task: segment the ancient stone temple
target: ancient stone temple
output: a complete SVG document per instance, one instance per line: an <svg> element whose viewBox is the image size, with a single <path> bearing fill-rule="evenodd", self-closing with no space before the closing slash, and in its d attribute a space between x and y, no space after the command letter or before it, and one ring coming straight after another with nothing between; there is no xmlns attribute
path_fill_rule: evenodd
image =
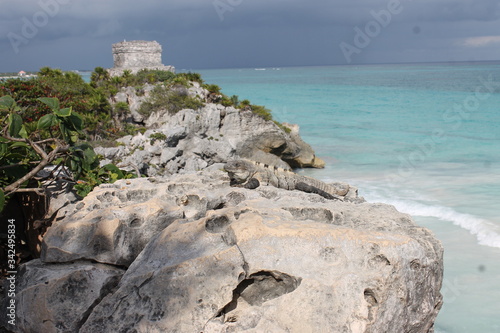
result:
<svg viewBox="0 0 500 333"><path fill-rule="evenodd" d="M172 66L166 66L162 64L162 47L157 41L125 41L119 43L113 44L112 47L114 62L114 67L108 70L111 76L118 76L122 75L124 70L129 70L133 73L136 73L142 69L155 69L175 72L175 68Z"/></svg>

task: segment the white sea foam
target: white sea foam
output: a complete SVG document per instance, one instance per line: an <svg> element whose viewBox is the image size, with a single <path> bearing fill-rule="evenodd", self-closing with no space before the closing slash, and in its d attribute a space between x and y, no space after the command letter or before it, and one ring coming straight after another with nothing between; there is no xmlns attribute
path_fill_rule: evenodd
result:
<svg viewBox="0 0 500 333"><path fill-rule="evenodd" d="M394 206L401 212L414 216L433 217L445 221L449 221L467 230L478 239L479 244L494 247L500 248L500 226L490 221L470 214L461 213L451 208L433 204L429 204L412 200L387 197L381 195L375 192L369 192L366 196L367 200L373 202L379 202L389 204Z"/></svg>
<svg viewBox="0 0 500 333"><path fill-rule="evenodd" d="M351 184L355 184L359 187L361 195L369 202L377 202L389 204L395 206L399 211L413 216L430 217L436 218L443 221L448 221L467 230L478 238L478 243L482 245L500 248L500 225L483 218L475 216L471 214L461 213L449 207L439 205L439 201L433 200L421 193L407 188L402 189L395 185L385 184L385 188L373 181L345 180ZM326 178L322 180L328 183L333 181L333 179Z"/></svg>

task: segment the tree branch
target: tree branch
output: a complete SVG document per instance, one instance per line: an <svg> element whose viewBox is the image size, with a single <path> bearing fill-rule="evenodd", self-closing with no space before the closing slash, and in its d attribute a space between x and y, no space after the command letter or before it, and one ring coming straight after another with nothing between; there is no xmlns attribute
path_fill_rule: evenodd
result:
<svg viewBox="0 0 500 333"><path fill-rule="evenodd" d="M8 132L8 127L4 127L4 135L8 140L16 142L23 142L29 144L36 152L38 154L42 157L42 161L48 157L48 156L44 149L40 147L37 143L32 141L28 139L18 138L12 138ZM57 143L58 143L54 138L53 140Z"/></svg>
<svg viewBox="0 0 500 333"><path fill-rule="evenodd" d="M29 140L23 139L33 147L37 153L43 157L39 164L28 173L24 176L13 183L9 185L4 188L4 192L8 195L17 191L20 186L25 182L36 176L37 173L50 163L57 158L57 156L61 153L67 152L69 149L69 145L57 145L55 149L48 154L43 151L42 148L37 145Z"/></svg>
<svg viewBox="0 0 500 333"><path fill-rule="evenodd" d="M57 139L53 138L51 138L43 140L34 142L37 144L41 144L51 142L57 142Z"/></svg>
<svg viewBox="0 0 500 333"><path fill-rule="evenodd" d="M10 168L17 167L23 165L23 163L16 163L16 164L1 166L0 165L0 170L2 170Z"/></svg>
<svg viewBox="0 0 500 333"><path fill-rule="evenodd" d="M45 193L43 188L25 188L19 189L19 188L14 192L18 193L25 192L35 192L40 195L46 194Z"/></svg>

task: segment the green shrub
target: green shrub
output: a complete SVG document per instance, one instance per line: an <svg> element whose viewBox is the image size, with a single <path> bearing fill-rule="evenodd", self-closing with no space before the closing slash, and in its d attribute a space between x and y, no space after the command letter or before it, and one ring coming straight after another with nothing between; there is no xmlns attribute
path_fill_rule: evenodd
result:
<svg viewBox="0 0 500 333"><path fill-rule="evenodd" d="M220 95L221 93L221 89L218 85L214 84L205 84L202 86L210 92L208 93Z"/></svg>
<svg viewBox="0 0 500 333"><path fill-rule="evenodd" d="M288 127L277 121L273 120L274 123L281 129L286 133L288 134L291 133L291 129Z"/></svg>
<svg viewBox="0 0 500 333"><path fill-rule="evenodd" d="M272 120L272 118L271 111L263 106L255 105L250 105L252 112L267 121Z"/></svg>
<svg viewBox="0 0 500 333"><path fill-rule="evenodd" d="M176 77L175 73L169 71L155 70L143 69L136 74L134 80L135 84L153 83L162 82L168 82L172 80Z"/></svg>
<svg viewBox="0 0 500 333"><path fill-rule="evenodd" d="M102 67L96 67L92 73L91 74L91 81L90 85L95 88L101 86L105 85L110 79L110 75L108 71Z"/></svg>
<svg viewBox="0 0 500 333"><path fill-rule="evenodd" d="M147 130L144 127L136 125L132 123L127 123L129 122L122 124L122 127L120 132L116 134L120 137L121 137L129 135L135 136L138 132L142 134Z"/></svg>
<svg viewBox="0 0 500 333"><path fill-rule="evenodd" d="M172 80L170 84L172 86L178 85L181 86L188 88L192 85L191 84L189 80L184 76L180 75L179 75L172 79Z"/></svg>
<svg viewBox="0 0 500 333"><path fill-rule="evenodd" d="M188 81L197 82L200 84L203 84L204 82L200 74L199 73L195 73L189 72L187 73L179 73L178 76L182 76L186 78Z"/></svg>
<svg viewBox="0 0 500 333"><path fill-rule="evenodd" d="M129 111L129 107L128 103L124 102L117 102L114 106L114 112L117 113L121 114L130 112Z"/></svg>
<svg viewBox="0 0 500 333"><path fill-rule="evenodd" d="M155 142L158 141L166 140L167 136L163 133L154 133L150 135L150 144L153 145L154 145Z"/></svg>
<svg viewBox="0 0 500 333"><path fill-rule="evenodd" d="M9 95L16 101L22 110L19 114L27 127L29 123L36 122L45 115L51 113L51 109L39 100L40 97L56 97L60 102L61 108L71 108L87 120L86 127L82 130L82 135L87 135L92 138L96 136L106 137L110 134L105 131L108 127L105 123L112 112L112 108L107 98L108 93L104 87L93 88L91 84L84 82L81 76L76 73L70 72L63 72L57 69L52 69L45 67L39 70L38 77L27 79L8 80L0 82L0 96ZM97 82L97 74L94 73L94 82ZM102 69L101 75L107 74L106 70Z"/></svg>
<svg viewBox="0 0 500 333"><path fill-rule="evenodd" d="M236 108L238 108L240 103L239 101L239 97L236 95L232 95L230 98L231 101L233 106Z"/></svg>
<svg viewBox="0 0 500 333"><path fill-rule="evenodd" d="M21 116L22 109L11 96L2 96L0 100L0 122L6 129L0 137L0 210L2 210L5 199L21 189L37 192L38 188L32 188L31 182L40 170L49 165L64 166L70 170L76 183L75 188L80 196L84 196L95 186L105 182L111 182L125 175L122 171L118 172L116 167L99 168L99 159L90 144L80 140L84 126L83 118L71 108L62 108L58 99L45 97L39 98L39 101L47 106L52 111L39 118L37 122L26 123ZM85 187L77 187L81 184L86 184Z"/></svg>
<svg viewBox="0 0 500 333"><path fill-rule="evenodd" d="M51 78L59 77L63 76L63 72L59 69L53 69L49 67L43 67L39 69L38 76L42 77Z"/></svg>
<svg viewBox="0 0 500 333"><path fill-rule="evenodd" d="M148 101L144 101L140 106L138 110L137 110L139 114L140 114L143 116L148 117L154 112L159 110L153 103Z"/></svg>
<svg viewBox="0 0 500 333"><path fill-rule="evenodd" d="M152 90L148 99L142 103L138 111L142 115L148 117L153 112L164 110L170 114L174 114L183 109L198 109L203 106L203 103L196 98L189 97L188 95L178 93L170 90L162 86L157 86Z"/></svg>
<svg viewBox="0 0 500 333"><path fill-rule="evenodd" d="M137 96L143 96L145 95L145 91L143 86L136 86L135 88L135 92Z"/></svg>
<svg viewBox="0 0 500 333"><path fill-rule="evenodd" d="M238 107L241 109L243 109L247 107L250 107L251 103L249 100L246 99L240 102L239 103Z"/></svg>
<svg viewBox="0 0 500 333"><path fill-rule="evenodd" d="M220 99L219 103L226 107L233 106L234 106L234 102L229 98L227 96L223 96L221 100Z"/></svg>

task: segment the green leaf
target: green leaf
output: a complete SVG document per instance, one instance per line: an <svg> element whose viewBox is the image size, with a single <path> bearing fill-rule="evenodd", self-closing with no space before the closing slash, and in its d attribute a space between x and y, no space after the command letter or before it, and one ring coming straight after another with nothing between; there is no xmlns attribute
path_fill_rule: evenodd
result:
<svg viewBox="0 0 500 333"><path fill-rule="evenodd" d="M91 192L93 188L90 185L86 184L78 184L74 186L74 188L76 191L77 195L83 198Z"/></svg>
<svg viewBox="0 0 500 333"><path fill-rule="evenodd" d="M28 144L24 142L14 142L10 144L10 149L23 148L29 148Z"/></svg>
<svg viewBox="0 0 500 333"><path fill-rule="evenodd" d="M13 109L16 105L16 103L14 99L10 96L4 96L0 98L0 110L9 110Z"/></svg>
<svg viewBox="0 0 500 333"><path fill-rule="evenodd" d="M72 113L68 118L69 121L74 129L79 132L83 129L83 118L79 115L75 113Z"/></svg>
<svg viewBox="0 0 500 333"><path fill-rule="evenodd" d="M21 131L22 127L22 120L21 116L15 113L11 113L9 116L8 122L9 126L9 135L12 137L19 137L19 132Z"/></svg>
<svg viewBox="0 0 500 333"><path fill-rule="evenodd" d="M121 173L121 171L116 165L109 163L111 164L107 164L102 167L102 169L113 172L119 174L117 173Z"/></svg>
<svg viewBox="0 0 500 333"><path fill-rule="evenodd" d="M60 130L64 140L68 143L74 143L74 141L71 141L72 131L66 126L64 122L63 122L58 126L60 126Z"/></svg>
<svg viewBox="0 0 500 333"><path fill-rule="evenodd" d="M42 116L39 120L37 125L37 129L46 129L56 125L57 123L57 117L53 114L49 114Z"/></svg>
<svg viewBox="0 0 500 333"><path fill-rule="evenodd" d="M94 169L97 165L96 164L96 160L98 163L97 156L93 149L85 149L83 153L83 161L82 165L84 170L86 171L90 171Z"/></svg>
<svg viewBox="0 0 500 333"><path fill-rule="evenodd" d="M9 146L5 143L1 143L0 146L0 156L5 156L8 151L7 147Z"/></svg>
<svg viewBox="0 0 500 333"><path fill-rule="evenodd" d="M17 104L15 100L10 96L4 96L0 98L0 110L4 110L8 111L15 112L21 111L21 109Z"/></svg>
<svg viewBox="0 0 500 333"><path fill-rule="evenodd" d="M74 149L71 149L75 151L84 152L85 150L92 149L93 151L93 148L89 143L83 142L72 148Z"/></svg>
<svg viewBox="0 0 500 333"><path fill-rule="evenodd" d="M76 173L79 174L81 170L79 167L78 163L73 159L71 159L70 162L70 169L71 171Z"/></svg>
<svg viewBox="0 0 500 333"><path fill-rule="evenodd" d="M17 105L16 102L11 96L7 95L0 98L0 110L10 110L14 108Z"/></svg>
<svg viewBox="0 0 500 333"><path fill-rule="evenodd" d="M5 195L3 191L1 189L0 191L0 212L4 210L3 209L5 205Z"/></svg>
<svg viewBox="0 0 500 333"><path fill-rule="evenodd" d="M106 170L111 173L111 178L112 182L113 182L119 179L123 179L125 176L122 170L119 169L116 165L112 164L108 164L104 166L103 165L102 169Z"/></svg>
<svg viewBox="0 0 500 333"><path fill-rule="evenodd" d="M27 139L29 136L25 126L23 125L22 124L21 129L19 133L19 136L22 138Z"/></svg>
<svg viewBox="0 0 500 333"><path fill-rule="evenodd" d="M60 106L59 105L59 101L57 98L53 98L43 97L42 98L38 98L38 100L50 107L54 112L58 110L59 110Z"/></svg>
<svg viewBox="0 0 500 333"><path fill-rule="evenodd" d="M62 117L69 117L71 115L72 111L72 109L70 108L63 108L65 109L55 110L54 111L54 112L57 116Z"/></svg>

